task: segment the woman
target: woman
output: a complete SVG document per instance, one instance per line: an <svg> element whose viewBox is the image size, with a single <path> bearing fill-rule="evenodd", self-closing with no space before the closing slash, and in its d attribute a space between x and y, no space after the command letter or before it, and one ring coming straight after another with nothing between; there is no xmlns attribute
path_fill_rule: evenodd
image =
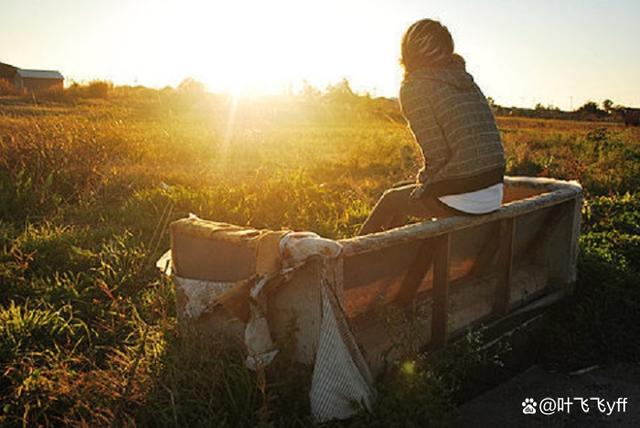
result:
<svg viewBox="0 0 640 428"><path fill-rule="evenodd" d="M424 157L424 166L418 173L416 183L386 190L358 233L362 235L404 225L408 216L424 218L485 214L501 207L503 192L503 179L505 164L503 147L494 117L485 97L466 70L463 58L454 53L454 44L448 29L437 21L425 19L412 24L403 36L401 50L401 63L405 72L400 91L400 106Z"/></svg>

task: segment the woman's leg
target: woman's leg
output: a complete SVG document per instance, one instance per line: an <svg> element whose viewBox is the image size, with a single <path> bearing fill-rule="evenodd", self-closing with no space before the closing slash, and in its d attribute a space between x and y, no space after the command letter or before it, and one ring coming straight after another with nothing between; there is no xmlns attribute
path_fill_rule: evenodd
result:
<svg viewBox="0 0 640 428"><path fill-rule="evenodd" d="M382 231L405 225L409 216L421 218L429 218L434 217L441 218L455 215L455 211L446 209L436 198L426 198L415 199L410 196L416 185L412 184L396 188L392 188L385 191L378 201L367 219L358 233L358 235L363 235Z"/></svg>

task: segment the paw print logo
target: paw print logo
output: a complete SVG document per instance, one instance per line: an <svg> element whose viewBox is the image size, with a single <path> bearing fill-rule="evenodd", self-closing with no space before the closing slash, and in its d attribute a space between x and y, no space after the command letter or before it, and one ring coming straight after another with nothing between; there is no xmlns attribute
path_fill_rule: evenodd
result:
<svg viewBox="0 0 640 428"><path fill-rule="evenodd" d="M522 409L523 414L535 414L536 412L537 402L532 398L525 398L525 399L522 403L523 411Z"/></svg>

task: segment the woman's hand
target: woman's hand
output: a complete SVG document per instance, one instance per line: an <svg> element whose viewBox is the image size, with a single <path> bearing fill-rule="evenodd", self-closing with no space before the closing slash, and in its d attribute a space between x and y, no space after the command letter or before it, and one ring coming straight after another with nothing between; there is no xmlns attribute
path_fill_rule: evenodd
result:
<svg viewBox="0 0 640 428"><path fill-rule="evenodd" d="M427 181L426 166L423 166L418 172L416 176L416 179L417 183L423 183Z"/></svg>
<svg viewBox="0 0 640 428"><path fill-rule="evenodd" d="M418 172L416 176L416 184L415 189L411 192L410 197L414 199L418 199L421 198L424 191L424 188L428 179L426 172L426 167L423 166Z"/></svg>
<svg viewBox="0 0 640 428"><path fill-rule="evenodd" d="M411 199L420 199L422 196L424 192L425 186L423 183L417 183L414 188L410 194Z"/></svg>

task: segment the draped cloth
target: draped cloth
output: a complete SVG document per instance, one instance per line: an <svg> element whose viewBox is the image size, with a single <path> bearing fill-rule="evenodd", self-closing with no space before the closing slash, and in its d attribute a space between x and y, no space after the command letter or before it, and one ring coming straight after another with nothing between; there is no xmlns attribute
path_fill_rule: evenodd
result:
<svg viewBox="0 0 640 428"><path fill-rule="evenodd" d="M172 249L160 258L157 265L165 274L171 274L172 267L176 286L187 298L182 310L185 318L196 320L220 304L244 324L244 341L247 351L246 366L253 370L270 364L278 353L269 328L269 296L285 285L293 273L312 257L321 259L320 284L304 284L304 287L320 287L321 309L320 329L311 380L310 405L312 414L319 422L348 418L362 408L371 410L375 396L372 375L349 327L338 291L342 289L342 277L335 268L343 249L338 242L323 238L312 232L270 231L258 230L202 220L194 216L176 222L178 226L172 225ZM221 263L214 256L206 267L190 268L185 249L176 244L176 233L184 233L215 241L209 247L220 256L245 257L244 263L239 264L237 259ZM181 265L206 274L206 279L181 276ZM197 243L191 243L190 251L206 251L207 247ZM241 271L240 277L235 277L229 266ZM212 276L218 276L225 281L214 280ZM311 333L299 330L300 336Z"/></svg>

